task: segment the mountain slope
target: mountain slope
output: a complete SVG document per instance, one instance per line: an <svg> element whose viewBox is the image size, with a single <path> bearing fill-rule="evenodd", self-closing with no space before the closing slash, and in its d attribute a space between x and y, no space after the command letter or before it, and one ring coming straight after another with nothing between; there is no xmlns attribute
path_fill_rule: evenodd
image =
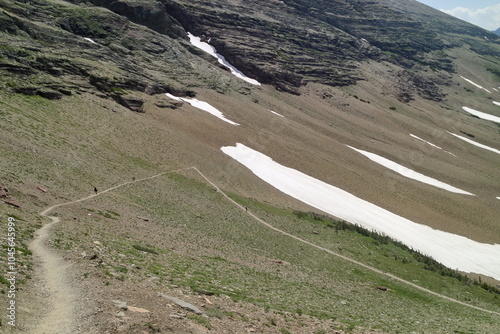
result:
<svg viewBox="0 0 500 334"><path fill-rule="evenodd" d="M150 332L183 333L226 332L301 333L356 332L496 333L499 311L497 281L480 273L466 273L465 277L395 243L326 220L312 207L282 193L220 150L241 143L287 167L300 171L414 222L485 244L500 244L498 154L459 139L457 135L494 149L500 148L498 124L467 112L470 108L499 117L500 87L499 39L492 34L413 1L105 1L42 1L20 2L0 0L0 60L1 170L0 185L12 196L0 202L1 210L17 220L18 264L18 330L32 334L51 306L36 253L31 255L27 247L36 230L49 221L38 214L50 206L86 198L97 189L97 196L52 211L62 222L55 225L48 245L62 254L75 278L72 282L83 305L77 314L78 332ZM457 194L413 180L370 161L346 145L375 154L475 195ZM261 87L240 80L214 58L190 43L188 32L201 37L244 74L261 82ZM200 307L208 318L184 311L157 294L174 295ZM111 301L118 299L151 312L120 311ZM231 124L199 108L205 102L218 109ZM397 281L366 266L401 277ZM346 257L352 261L321 251L321 247ZM430 294L402 281L410 282L437 294ZM8 294L2 294L1 305L9 302ZM2 317L2 330L11 330Z"/></svg>

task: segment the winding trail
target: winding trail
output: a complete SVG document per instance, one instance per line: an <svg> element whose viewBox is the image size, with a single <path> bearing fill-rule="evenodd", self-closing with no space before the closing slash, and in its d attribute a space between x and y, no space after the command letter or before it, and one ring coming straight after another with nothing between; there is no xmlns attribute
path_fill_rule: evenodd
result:
<svg viewBox="0 0 500 334"><path fill-rule="evenodd" d="M310 246L374 272L424 292L467 307L492 314L500 315L500 313L472 305L433 291L401 278L345 256L279 229L266 222L232 199L196 167L189 167L161 173L151 176L119 184L105 190L74 201L54 205L39 213L42 217L48 217L51 221L36 232L34 240L30 243L30 248L35 256L39 258L41 265L45 291L49 292L49 310L44 316L37 328L32 334L55 334L78 333L79 329L77 318L77 302L82 294L77 287L71 284L67 271L71 270L71 265L45 243L53 226L61 221L58 217L48 215L51 211L57 208L85 201L112 191L118 188L131 184L145 181L172 173L190 170L194 170L209 184L218 192L222 194L227 200L264 226L274 231Z"/></svg>
<svg viewBox="0 0 500 334"><path fill-rule="evenodd" d="M344 260L360 266L366 269L385 276L410 286L419 290L444 299L468 307L481 311L497 315L500 315L500 313L472 305L447 296L433 291L401 278L390 273L388 273L358 261L335 252L331 250L315 244L277 228L266 222L246 209L244 206L238 203L227 195L195 167L190 167L196 171L210 184L228 200L245 212L257 221L270 229L308 245L340 258Z"/></svg>
<svg viewBox="0 0 500 334"><path fill-rule="evenodd" d="M79 329L77 309L82 293L79 289L72 284L71 271L71 264L63 259L62 256L46 244L48 238L54 225L61 222L59 217L48 215L51 211L57 208L85 201L96 197L127 185L152 179L171 173L179 172L184 170L191 169L192 167L157 174L152 176L122 183L102 191L77 200L54 205L47 208L38 214L41 216L49 218L51 222L45 225L35 233L35 237L29 246L30 249L41 265L42 293L48 295L48 311L42 315L41 321L31 334L58 334L79 333Z"/></svg>
<svg viewBox="0 0 500 334"><path fill-rule="evenodd" d="M34 330L33 334L66 333L76 332L75 309L79 293L78 289L71 286L71 279L67 272L70 271L70 264L66 261L57 253L46 245L45 243L49 236L51 228L56 224L60 222L60 218L50 216L51 222L45 225L36 232L34 240L30 243L29 247L40 262L42 271L41 275L42 279L42 294L48 295L48 313L44 314L41 323ZM40 213L43 217L51 208Z"/></svg>

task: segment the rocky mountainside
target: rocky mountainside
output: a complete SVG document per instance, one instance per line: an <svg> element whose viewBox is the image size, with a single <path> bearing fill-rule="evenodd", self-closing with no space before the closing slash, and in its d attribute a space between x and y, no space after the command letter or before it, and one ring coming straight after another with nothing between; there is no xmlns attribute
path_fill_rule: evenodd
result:
<svg viewBox="0 0 500 334"><path fill-rule="evenodd" d="M47 333L57 328L68 333L338 333L497 333L500 313L497 249L500 239L500 179L499 173L500 37L412 0L0 0L0 211L16 222L16 271L18 333ZM428 231L417 241L430 249L442 246L438 235L482 246L476 261L456 260L460 273L398 239L375 233L378 224L411 240L413 228ZM0 271L0 310L6 309L12 285ZM459 243L440 252L455 260L468 247ZM0 332L9 332L8 318L0 311ZM367 224L365 229L341 219ZM271 183L273 176L284 182L278 186ZM328 204L319 206L312 202L318 198ZM7 266L6 257L0 257L0 267ZM469 262L480 265L468 271Z"/></svg>
<svg viewBox="0 0 500 334"><path fill-rule="evenodd" d="M414 1L210 1L164 1L158 3L155 10L166 12L181 24L185 30L207 38L230 62L264 83L270 83L283 87L297 87L310 81L319 82L331 85L350 85L364 77L357 70L359 62L369 59L394 61L408 71L420 71L426 67L435 70L453 71L451 60L442 53L443 49L459 46L468 42L479 54L498 55L498 38L485 30L453 18ZM140 15L130 13L137 5L130 2L110 1L96 1L97 4L106 6L112 10L140 22ZM438 94L430 92L426 96L439 98ZM486 42L485 37L492 41Z"/></svg>
<svg viewBox="0 0 500 334"><path fill-rule="evenodd" d="M437 85L450 83L447 74L455 72L451 57L442 51L466 45L480 55L497 56L500 41L496 35L432 9L415 1L276 1L130 1L92 0L93 6L89 7L78 1L73 2L81 7L69 7L58 4L48 5L36 2L14 3L3 0L2 30L15 35L23 33L44 41L55 43L73 40L73 47L88 45L87 53L95 58L104 51L81 38L98 39L101 44L113 47L107 50L112 59L138 51L160 56L177 68L176 58L166 52L187 41L187 32L204 37L231 63L249 76L288 92L298 93L297 88L310 82L317 82L333 86L351 85L365 78L358 64L369 60L393 62L401 67L399 75L409 81L416 92L429 99L438 100L444 98ZM148 81L147 76L130 64L127 70L133 78L128 84L122 82L119 86L133 85L136 80ZM133 36L131 22L158 33L149 39L150 32L142 31L140 36ZM80 63L76 63L71 71L90 76ZM26 55L15 56L11 50L9 57L21 64L26 61ZM114 16L99 9L106 8L119 15ZM31 67L50 66L40 62ZM144 90L148 84L142 82L139 89ZM401 99L408 99L407 93L402 92ZM20 65L17 71L29 71ZM49 23L49 28L36 23ZM186 49L198 55L197 51ZM15 64L5 64L8 68ZM424 71L431 72L423 76ZM157 84L162 81L155 78Z"/></svg>

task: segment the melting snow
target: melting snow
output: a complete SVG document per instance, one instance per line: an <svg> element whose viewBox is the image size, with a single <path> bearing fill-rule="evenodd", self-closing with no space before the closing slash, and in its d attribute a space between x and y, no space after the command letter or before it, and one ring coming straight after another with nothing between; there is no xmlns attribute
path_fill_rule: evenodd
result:
<svg viewBox="0 0 500 334"><path fill-rule="evenodd" d="M267 109L269 110L268 111L278 116L283 117L284 117L284 116L272 110Z"/></svg>
<svg viewBox="0 0 500 334"><path fill-rule="evenodd" d="M83 38L85 40L93 44L99 44L97 43L93 40L89 38L85 38L87 37Z"/></svg>
<svg viewBox="0 0 500 334"><path fill-rule="evenodd" d="M205 111L215 116L220 119L233 125L241 125L228 119L224 116L222 112L217 109L206 102L200 101L196 99L190 99L181 97L177 97L168 93L167 92L166 96L175 100L184 102L188 103L194 107Z"/></svg>
<svg viewBox="0 0 500 334"><path fill-rule="evenodd" d="M424 140L415 135L411 134L409 135L414 138L424 142L440 150L444 150L443 151L454 156L456 156L456 155L452 153L442 149L442 148L430 142Z"/></svg>
<svg viewBox="0 0 500 334"><path fill-rule="evenodd" d="M494 104L500 106L500 102L493 101Z"/></svg>
<svg viewBox="0 0 500 334"><path fill-rule="evenodd" d="M462 108L467 112L480 118L498 123L500 123L500 117L495 116L482 112L478 111L468 107L463 106Z"/></svg>
<svg viewBox="0 0 500 334"><path fill-rule="evenodd" d="M470 195L475 196L475 195L466 191L457 188L422 174L414 171L406 167L396 163L390 160L375 154L346 145L350 148L360 153L371 160L401 175L408 178L427 184L449 191L455 193Z"/></svg>
<svg viewBox="0 0 500 334"><path fill-rule="evenodd" d="M232 74L249 83L255 85L261 85L261 83L254 79L249 78L236 68L227 61L224 56L220 55L213 46L207 43L201 41L201 38L195 36L188 32L188 34L191 44L218 59L218 62L225 66L230 70Z"/></svg>
<svg viewBox="0 0 500 334"><path fill-rule="evenodd" d="M492 93L490 91L479 85L475 83L469 79L466 78L462 76L460 76L461 78L475 86L488 92L488 93Z"/></svg>
<svg viewBox="0 0 500 334"><path fill-rule="evenodd" d="M467 138L459 135L448 132L450 134L460 139L476 146L484 149L489 150L498 154L500 154L500 151L494 148L478 143Z"/></svg>
<svg viewBox="0 0 500 334"><path fill-rule="evenodd" d="M312 206L337 217L390 236L423 253L433 257L437 261L453 269L487 275L500 280L500 245L495 245L480 243L461 236L433 229L427 226L415 223L355 196L339 188L333 186L293 169L278 164L269 157L242 144L238 143L233 147L221 147L222 151L251 170L255 175L284 193Z"/></svg>

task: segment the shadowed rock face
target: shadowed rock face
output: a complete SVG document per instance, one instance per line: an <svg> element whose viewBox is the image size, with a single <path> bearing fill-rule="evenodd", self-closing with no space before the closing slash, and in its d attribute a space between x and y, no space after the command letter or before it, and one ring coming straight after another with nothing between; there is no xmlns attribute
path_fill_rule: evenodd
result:
<svg viewBox="0 0 500 334"><path fill-rule="evenodd" d="M104 6L136 22L173 37L186 38L180 26L196 35L205 37L231 63L248 76L285 91L296 93L296 88L311 81L334 86L351 85L364 77L358 70L359 62L370 60L386 60L397 64L410 71L416 67L426 66L435 71L453 72L452 60L438 52L444 49L469 42L475 51L481 54L493 55L498 52L499 39L495 35L480 28L451 17L415 1L403 1L384 0L373 1L321 0L317 1L305 0L265 1L259 0L238 1L218 0L211 1L191 0L166 0L142 2L128 1L94 0L95 4ZM433 81L443 82L441 73L438 80L430 80L413 73L409 76L415 84L417 93L424 97L439 100L442 96ZM491 41L480 40L485 36ZM472 44L470 38L476 38Z"/></svg>
<svg viewBox="0 0 500 334"><path fill-rule="evenodd" d="M188 46L187 31L208 40L228 61L248 76L283 91L298 94L298 88L312 81L333 86L351 85L365 78L358 65L369 60L390 62L402 67L399 80L406 82L400 95L402 101L410 101L412 93L436 101L444 97L438 86L449 84L449 73L454 71L453 60L442 51L450 48L467 45L480 55L498 55L500 46L500 38L494 34L440 12L415 1L375 0L371 1L345 0L268 0L212 0L91 0L92 6L73 0L83 8L39 7L37 3L10 4L0 16L0 31L15 35L28 34L32 39L52 43L59 42L68 45L74 42L75 36L100 39L106 50L86 42L87 54L96 59L107 58L119 65L129 77L116 80L100 78L107 82L106 90L117 87L149 92L158 79L152 75L145 74L141 52L166 58L172 69L177 66L189 67L187 58L184 64L178 64L179 54L187 50L195 57L204 56L202 52ZM54 75L73 74L91 78L88 66L63 59L37 57L35 61L27 60L28 56L8 50L10 58L19 60L18 64L11 62L0 63L0 67L12 73L31 73L34 69ZM48 22L68 33L57 32L32 22ZM144 30L138 33L130 22L143 26ZM153 91L171 91L176 88L164 85L163 89ZM181 44L185 47L184 51L177 49Z"/></svg>

